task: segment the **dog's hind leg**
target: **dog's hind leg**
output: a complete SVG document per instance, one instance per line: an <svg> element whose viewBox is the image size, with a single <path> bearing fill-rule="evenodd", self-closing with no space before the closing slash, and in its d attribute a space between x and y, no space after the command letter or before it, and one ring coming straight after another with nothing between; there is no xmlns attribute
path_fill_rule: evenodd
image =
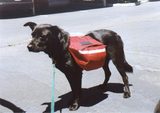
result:
<svg viewBox="0 0 160 113"><path fill-rule="evenodd" d="M113 62L113 63L116 67L122 77L122 79L124 83L124 98L127 98L131 96L131 95L129 87L128 76L126 74L124 65L124 61L125 57L124 59L124 53L122 53L123 47L120 47L116 45L112 46L110 46L112 45L108 46L107 50Z"/></svg>
<svg viewBox="0 0 160 113"><path fill-rule="evenodd" d="M105 91L106 91L108 81L109 81L111 74L109 67L109 63L110 59L108 58L107 57L104 65L103 68L105 76L105 80L104 80L103 84L99 85L100 90Z"/></svg>
<svg viewBox="0 0 160 113"><path fill-rule="evenodd" d="M103 84L107 84L110 78L111 74L109 67L109 60L111 59L107 58L103 67L103 68L105 75L105 79Z"/></svg>
<svg viewBox="0 0 160 113"><path fill-rule="evenodd" d="M107 89L107 85L110 78L111 74L109 67L109 63L110 59L108 58L107 58L103 67L104 73L105 74L105 78L103 84L100 84L99 87L102 92L105 92Z"/></svg>
<svg viewBox="0 0 160 113"><path fill-rule="evenodd" d="M131 95L130 91L129 86L128 76L127 76L125 71L123 71L125 70L117 66L117 68L122 77L122 79L124 83L124 96L122 97L127 98L129 98Z"/></svg>

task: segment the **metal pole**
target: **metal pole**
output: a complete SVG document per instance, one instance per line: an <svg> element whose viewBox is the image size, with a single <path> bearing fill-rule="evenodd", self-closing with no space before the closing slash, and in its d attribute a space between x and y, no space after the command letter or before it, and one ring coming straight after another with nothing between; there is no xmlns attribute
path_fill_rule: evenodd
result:
<svg viewBox="0 0 160 113"><path fill-rule="evenodd" d="M51 99L52 97L51 104L51 113L55 113L54 112L55 103L54 105L55 98L54 100L55 88L55 70L56 72L55 68L55 64L53 64L53 70L52 83L52 95Z"/></svg>
<svg viewBox="0 0 160 113"><path fill-rule="evenodd" d="M107 5L107 4L106 0L103 0L103 6L106 7Z"/></svg>
<svg viewBox="0 0 160 113"><path fill-rule="evenodd" d="M32 0L33 8L32 7L33 15L35 15L35 0Z"/></svg>

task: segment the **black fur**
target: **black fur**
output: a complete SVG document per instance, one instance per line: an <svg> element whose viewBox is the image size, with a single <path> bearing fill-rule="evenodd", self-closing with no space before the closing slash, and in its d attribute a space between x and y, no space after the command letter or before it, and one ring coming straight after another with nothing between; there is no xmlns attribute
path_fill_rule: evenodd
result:
<svg viewBox="0 0 160 113"><path fill-rule="evenodd" d="M160 113L160 100L159 100L154 110L154 113Z"/></svg>
<svg viewBox="0 0 160 113"><path fill-rule="evenodd" d="M70 103L69 108L71 110L77 110L79 106L80 97L81 93L81 87L82 71L83 71L75 62L68 50L68 46L69 34L57 26L53 26L48 24L42 24L38 25L32 22L28 22L23 26L29 26L32 30L32 40L28 46L29 51L35 52L39 52L42 51L48 54L49 56L55 64L58 69L63 72L68 80L72 90L73 96L73 97ZM111 75L110 69L109 69L108 65L110 60L113 60L112 61L116 67L122 77L124 84L124 98L127 98L131 96L129 88L128 78L126 74L126 72L133 72L133 68L127 62L125 58L123 47L123 43L120 36L116 33L110 30L101 29L99 30L92 31L85 35L88 35L101 42L106 45L107 45L106 50L108 52L109 56L106 58L105 65L102 67L105 73L105 78L104 82L101 86L102 88L106 86L108 82Z"/></svg>

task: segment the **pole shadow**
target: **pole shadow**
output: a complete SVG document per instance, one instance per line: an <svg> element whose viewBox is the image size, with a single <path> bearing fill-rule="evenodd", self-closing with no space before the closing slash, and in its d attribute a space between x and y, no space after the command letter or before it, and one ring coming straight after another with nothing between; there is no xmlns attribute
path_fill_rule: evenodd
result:
<svg viewBox="0 0 160 113"><path fill-rule="evenodd" d="M103 87L102 89L101 85L96 86L89 88L83 88L82 91L82 95L80 103L80 106L89 107L93 106L97 104L105 99L109 98L108 97L108 94L105 93L108 91L116 93L124 93L123 89L124 85L120 83L108 83L105 88ZM73 93L69 92L63 95L59 96L60 100L56 102L55 103L55 112L57 111L61 111L59 112L62 113L62 109L70 107L68 106L68 102L69 104L71 97L72 99L72 94ZM46 110L42 113L50 113L51 111L51 102L47 102L42 104L43 105L47 105Z"/></svg>

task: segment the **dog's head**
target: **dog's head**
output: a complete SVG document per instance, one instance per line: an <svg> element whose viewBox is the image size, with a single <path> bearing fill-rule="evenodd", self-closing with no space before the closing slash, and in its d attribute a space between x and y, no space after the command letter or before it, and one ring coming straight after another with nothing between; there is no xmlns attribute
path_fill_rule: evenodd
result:
<svg viewBox="0 0 160 113"><path fill-rule="evenodd" d="M29 51L36 52L45 51L47 48L49 44L47 43L51 42L51 38L54 38L56 32L58 32L59 28L57 26L53 26L49 24L43 24L37 25L36 23L32 22L26 22L28 23L24 24L24 26L28 26L30 27L32 31L31 36L32 34L32 39L28 45L27 47Z"/></svg>

